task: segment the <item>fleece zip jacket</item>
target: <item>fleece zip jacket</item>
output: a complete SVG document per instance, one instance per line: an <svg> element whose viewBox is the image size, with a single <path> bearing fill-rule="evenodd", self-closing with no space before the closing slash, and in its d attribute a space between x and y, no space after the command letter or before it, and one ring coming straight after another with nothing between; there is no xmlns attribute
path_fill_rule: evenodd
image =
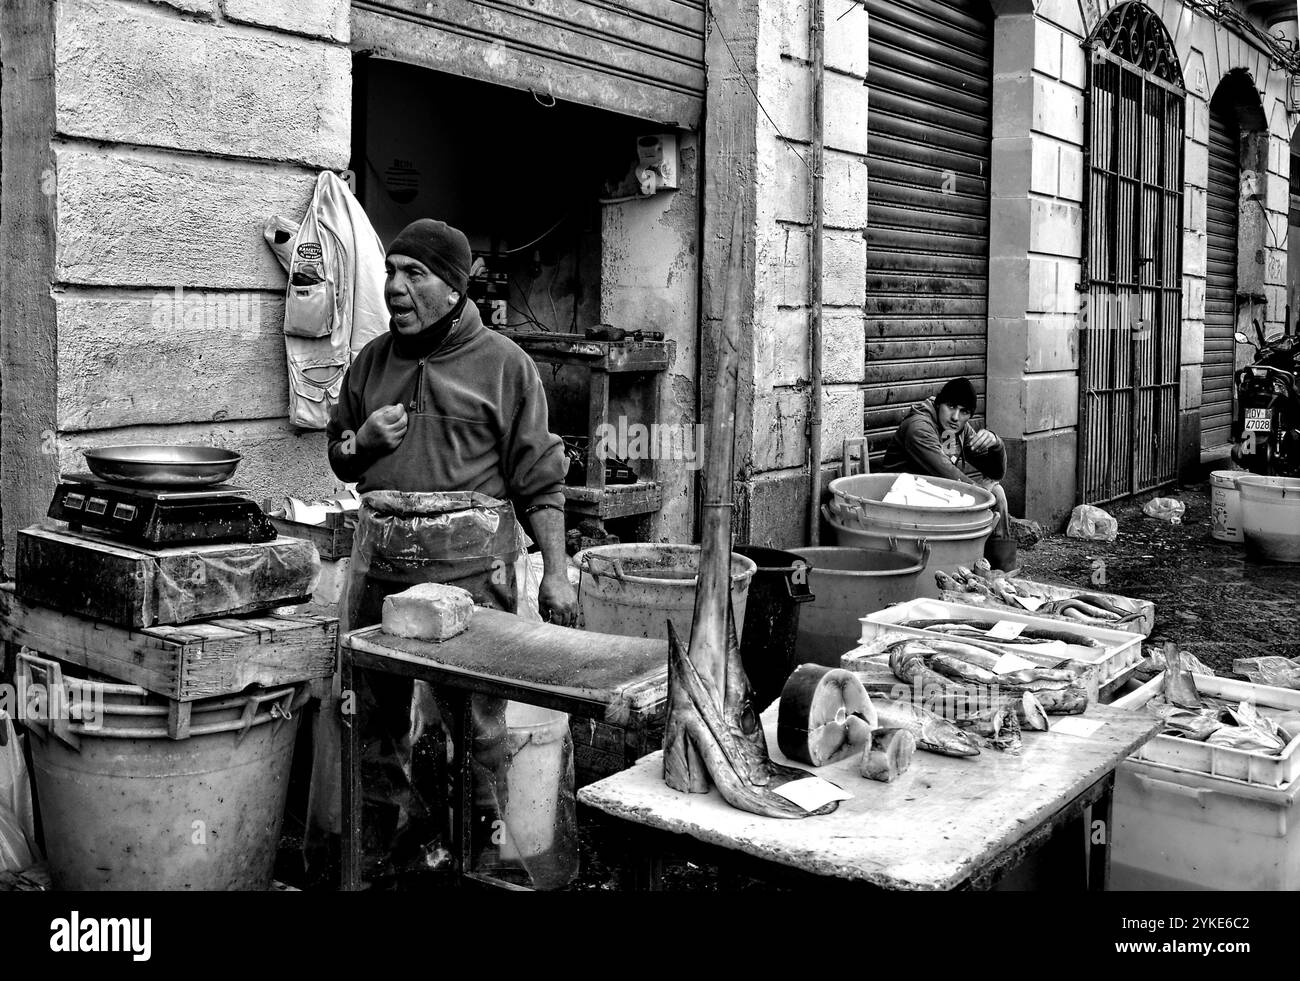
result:
<svg viewBox="0 0 1300 981"><path fill-rule="evenodd" d="M563 483L567 468L561 438L549 432L546 395L535 363L515 343L483 327L476 306L468 302L440 344L428 354L402 354L391 332L372 341L358 355L348 371L327 428L329 462L336 476L347 482L357 482L359 492L384 489L414 492L474 491L512 502L519 514L540 506L564 508ZM399 402L406 406L409 426L401 444L393 451L367 452L356 447L354 435L374 411Z"/></svg>
<svg viewBox="0 0 1300 981"><path fill-rule="evenodd" d="M881 469L886 472L905 472L953 479L974 484L969 470L994 480L1001 480L1006 473L1006 451L1000 439L993 447L981 452L970 450L969 442L974 433L968 423L962 425L946 443L943 438L934 397L914 404L896 431L883 459Z"/></svg>

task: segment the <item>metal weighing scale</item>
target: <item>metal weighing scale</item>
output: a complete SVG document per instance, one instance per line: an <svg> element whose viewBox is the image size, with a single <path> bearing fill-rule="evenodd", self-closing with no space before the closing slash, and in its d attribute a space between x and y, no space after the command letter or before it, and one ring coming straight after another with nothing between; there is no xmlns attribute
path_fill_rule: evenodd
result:
<svg viewBox="0 0 1300 981"><path fill-rule="evenodd" d="M263 510L247 497L248 489L224 483L192 489L159 488L106 481L85 472L62 475L47 516L66 522L73 533L84 528L111 535L124 542L146 548L161 548L179 545L225 542L257 543L274 540L278 534Z"/></svg>

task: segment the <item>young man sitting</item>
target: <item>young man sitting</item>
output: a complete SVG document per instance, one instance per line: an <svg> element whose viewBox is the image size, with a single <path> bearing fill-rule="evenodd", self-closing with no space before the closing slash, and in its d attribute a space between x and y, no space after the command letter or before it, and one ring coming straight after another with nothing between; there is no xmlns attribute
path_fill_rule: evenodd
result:
<svg viewBox="0 0 1300 981"><path fill-rule="evenodd" d="M1010 539L1010 520L1005 493L999 481L1006 472L1006 452L1001 439L990 430L974 430L968 422L976 407L976 392L967 378L956 378L946 383L937 395L914 404L896 431L881 463L884 472L903 472L947 478L977 485L991 492L995 498L998 515L993 534L994 539Z"/></svg>

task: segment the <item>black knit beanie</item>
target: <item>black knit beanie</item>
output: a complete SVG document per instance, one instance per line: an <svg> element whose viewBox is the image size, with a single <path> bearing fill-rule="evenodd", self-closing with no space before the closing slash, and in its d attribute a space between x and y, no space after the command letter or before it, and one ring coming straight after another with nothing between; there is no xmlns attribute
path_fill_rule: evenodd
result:
<svg viewBox="0 0 1300 981"><path fill-rule="evenodd" d="M976 393L972 384L968 379L962 377L951 380L945 384L936 397L936 404L945 404L962 408L973 414L976 409Z"/></svg>
<svg viewBox="0 0 1300 981"><path fill-rule="evenodd" d="M472 256L468 240L464 233L440 220L422 218L406 226L390 243L386 255L400 254L418 260L450 286L463 295L467 289L472 261Z"/></svg>

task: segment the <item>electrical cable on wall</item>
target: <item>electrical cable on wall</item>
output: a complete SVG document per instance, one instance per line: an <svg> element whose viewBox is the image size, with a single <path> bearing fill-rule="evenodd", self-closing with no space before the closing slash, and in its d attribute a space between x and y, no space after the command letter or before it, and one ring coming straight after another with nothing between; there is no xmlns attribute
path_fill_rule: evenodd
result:
<svg viewBox="0 0 1300 981"><path fill-rule="evenodd" d="M806 158L795 149L791 140L784 134L766 109L735 55L728 40L711 8L708 15L731 58L742 81L751 93L757 106L770 123L785 146L800 160L811 175L813 170Z"/></svg>

